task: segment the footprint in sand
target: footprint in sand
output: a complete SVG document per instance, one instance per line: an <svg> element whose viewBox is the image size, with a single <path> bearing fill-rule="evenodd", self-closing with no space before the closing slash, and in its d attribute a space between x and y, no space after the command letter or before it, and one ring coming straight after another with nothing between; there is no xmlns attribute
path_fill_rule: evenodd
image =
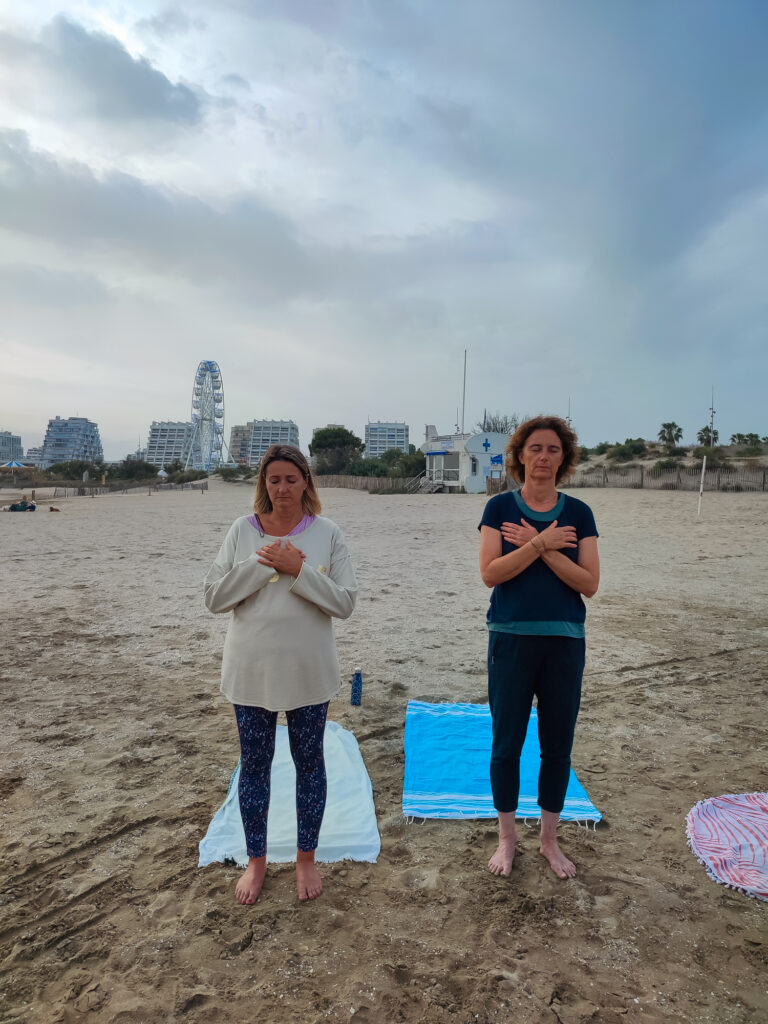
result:
<svg viewBox="0 0 768 1024"><path fill-rule="evenodd" d="M441 879L440 872L437 867L432 867L428 868L411 868L401 873L398 877L398 881L402 887L413 890L434 891L440 887Z"/></svg>

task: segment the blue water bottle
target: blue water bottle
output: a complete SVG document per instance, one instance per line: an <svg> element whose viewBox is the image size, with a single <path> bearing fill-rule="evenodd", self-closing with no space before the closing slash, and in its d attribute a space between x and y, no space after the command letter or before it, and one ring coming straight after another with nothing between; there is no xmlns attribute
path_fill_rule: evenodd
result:
<svg viewBox="0 0 768 1024"><path fill-rule="evenodd" d="M351 704L357 706L361 705L362 693L362 671L360 667L356 667L354 672L351 689Z"/></svg>

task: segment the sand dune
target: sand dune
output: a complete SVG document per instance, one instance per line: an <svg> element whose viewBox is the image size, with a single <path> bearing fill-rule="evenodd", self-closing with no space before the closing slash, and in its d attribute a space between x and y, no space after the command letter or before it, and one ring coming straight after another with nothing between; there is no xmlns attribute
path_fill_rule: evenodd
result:
<svg viewBox="0 0 768 1024"><path fill-rule="evenodd" d="M249 510L249 486L214 484L212 490L57 500L63 513L1 516L4 635L0 787L3 829L0 1020L40 1022L398 1021L556 1023L692 1022L745 1024L768 1018L768 907L712 883L685 843L684 815L697 799L721 793L768 789L766 742L768 658L768 494L706 494L701 521L696 522L696 495L674 492L583 490L600 526L604 583L589 608L587 671L573 766L606 818L596 831L563 827L563 845L580 867L576 881L560 883L537 853L536 830L523 831L522 850L511 879L493 879L484 868L496 834L488 822L405 822L400 811L403 721L407 699L484 701L487 591L477 576L477 525L484 497L378 496L336 489L322 492L326 512L343 526L355 554L361 587L358 610L336 630L345 679L359 663L365 678L362 708L350 707L348 685L331 704L330 717L356 732L372 780L383 846L378 865L342 864L324 868L326 891L313 905L298 905L290 866L273 867L258 905L242 909L233 900L235 868L196 869L198 842L223 796L238 753L233 714L217 687L225 618L206 613L200 583L232 518Z"/></svg>

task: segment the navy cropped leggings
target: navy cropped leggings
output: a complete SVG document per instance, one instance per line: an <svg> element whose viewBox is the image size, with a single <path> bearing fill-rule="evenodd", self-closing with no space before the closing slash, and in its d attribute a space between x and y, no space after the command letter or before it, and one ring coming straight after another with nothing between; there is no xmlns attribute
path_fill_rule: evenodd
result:
<svg viewBox="0 0 768 1024"><path fill-rule="evenodd" d="M270 775L275 746L277 714L264 708L234 704L241 746L241 766L238 792L248 856L256 858L266 854L267 832L267 819L270 797ZM290 748L296 772L297 846L302 852L316 849L325 807L327 789L323 745L324 730L329 702L286 711Z"/></svg>
<svg viewBox="0 0 768 1024"><path fill-rule="evenodd" d="M559 814L563 807L570 773L570 757L580 701L585 655L585 639L557 636L528 636L489 631L488 684L493 736L490 771L494 807L500 812L513 812L517 809L519 790L519 764L534 695L537 699L538 729L541 757L538 785L538 804L544 810Z"/></svg>

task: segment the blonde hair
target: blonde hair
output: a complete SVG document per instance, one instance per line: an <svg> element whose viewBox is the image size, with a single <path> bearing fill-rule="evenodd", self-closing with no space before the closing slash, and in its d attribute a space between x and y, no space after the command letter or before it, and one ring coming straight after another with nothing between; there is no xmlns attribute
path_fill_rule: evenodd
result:
<svg viewBox="0 0 768 1024"><path fill-rule="evenodd" d="M505 451L505 464L507 474L520 483L525 483L525 466L518 458L530 435L537 430L551 430L557 434L563 448L563 460L557 471L556 483L571 475L579 460L578 438L576 434L565 420L559 417L542 415L525 420L511 437Z"/></svg>
<svg viewBox="0 0 768 1024"><path fill-rule="evenodd" d="M255 514L264 514L272 512L273 508L266 486L267 469L272 462L279 461L287 461L295 465L306 482L307 486L302 496L302 512L306 515L319 515L321 511L321 503L312 478L311 470L306 459L299 449L291 445L272 444L261 460L257 481L254 505Z"/></svg>

